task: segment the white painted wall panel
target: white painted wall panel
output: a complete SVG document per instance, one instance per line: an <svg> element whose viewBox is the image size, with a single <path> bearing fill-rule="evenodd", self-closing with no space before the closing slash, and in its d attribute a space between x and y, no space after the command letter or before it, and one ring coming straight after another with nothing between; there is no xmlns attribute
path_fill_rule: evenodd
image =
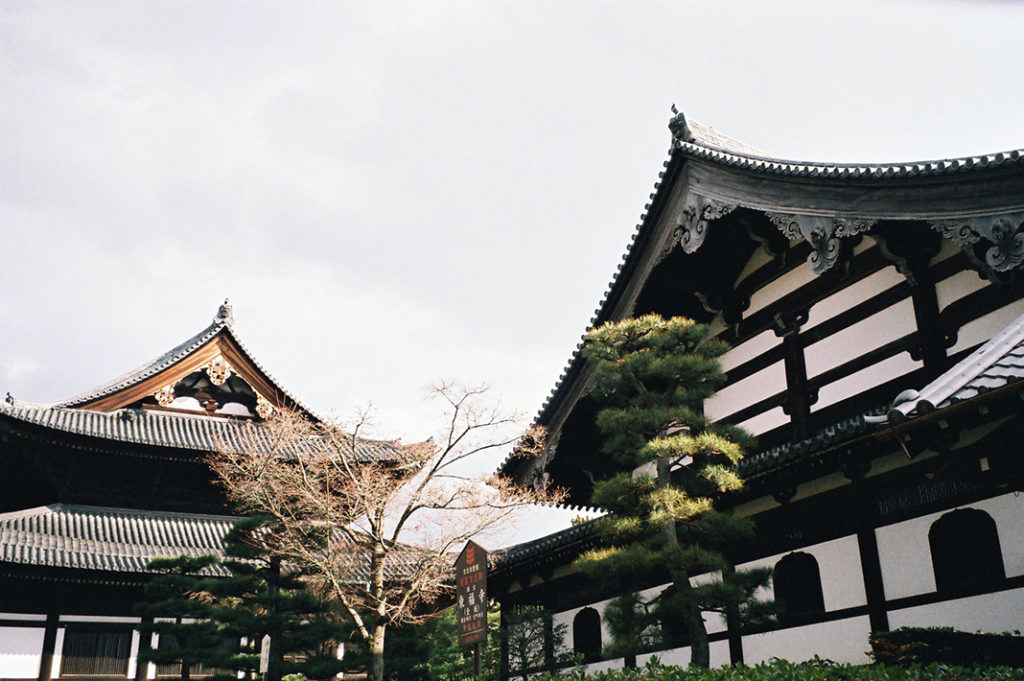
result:
<svg viewBox="0 0 1024 681"><path fill-rule="evenodd" d="M810 309L808 321L802 329L809 329L849 309L855 305L867 300L905 281L904 277L898 272L894 266L889 266L821 300Z"/></svg>
<svg viewBox="0 0 1024 681"><path fill-rule="evenodd" d="M912 372L923 366L921 361L913 360L908 353L904 352L853 373L841 379L820 387L817 402L812 406L811 411L816 411L863 392L888 381Z"/></svg>
<svg viewBox="0 0 1024 681"><path fill-rule="evenodd" d="M818 563L822 584L824 603L827 612L867 604L866 596L860 564L860 555L856 537L851 535L837 539L812 545L797 550L813 555ZM789 552L777 554L739 565L737 569L744 569L760 567L772 567ZM765 599L772 597L771 591L761 590L760 597Z"/></svg>
<svg viewBox="0 0 1024 681"><path fill-rule="evenodd" d="M930 516L910 520L876 529L876 535L885 597L889 600L925 593L934 592L936 588L927 536L929 528L934 519Z"/></svg>
<svg viewBox="0 0 1024 681"><path fill-rule="evenodd" d="M869 662L866 654L869 648L870 623L867 616L857 617L751 635L743 638L744 662L751 665L766 661L773 657L779 657L795 662L812 659L815 655L835 661L862 664Z"/></svg>
<svg viewBox="0 0 1024 681"><path fill-rule="evenodd" d="M767 330L733 347L720 358L723 371L727 372L734 368L743 364L770 350L781 343L781 339L773 331Z"/></svg>
<svg viewBox="0 0 1024 681"><path fill-rule="evenodd" d="M936 283L936 291L938 306L940 312L954 302L978 290L990 285L981 275L972 270L962 270L950 277Z"/></svg>
<svg viewBox="0 0 1024 681"><path fill-rule="evenodd" d="M738 425L755 435L760 435L773 429L790 423L791 419L784 411L782 407L776 407L764 412L763 412L740 423Z"/></svg>
<svg viewBox="0 0 1024 681"><path fill-rule="evenodd" d="M39 673L42 655L43 640L45 633L44 629L40 627L0 627L0 678L19 679L36 679Z"/></svg>
<svg viewBox="0 0 1024 681"><path fill-rule="evenodd" d="M637 664L641 667L647 664L653 657L657 657L660 662L665 665L672 665L685 666L689 664L691 656L690 646L686 646L637 656ZM722 667L731 663L728 640L709 642L709 660L711 667Z"/></svg>
<svg viewBox="0 0 1024 681"><path fill-rule="evenodd" d="M888 617L891 628L907 626L947 626L970 632L981 631L991 633L997 633L1024 629L1024 588L904 609L889 612Z"/></svg>
<svg viewBox="0 0 1024 681"><path fill-rule="evenodd" d="M788 294L813 281L817 277L806 264L802 263L795 268L764 287L754 292L751 296L751 302L744 314L748 316L761 309L775 302Z"/></svg>
<svg viewBox="0 0 1024 681"><path fill-rule="evenodd" d="M808 376L813 377L880 346L914 331L916 327L912 301L907 298L883 310L809 346L804 350Z"/></svg>
<svg viewBox="0 0 1024 681"><path fill-rule="evenodd" d="M945 510L876 529L885 595L888 600L919 594L934 592L936 588L928 538L928 532L932 524L950 510ZM959 507L979 509L989 514L996 524L1007 577L1024 575L1024 497L1007 494Z"/></svg>
<svg viewBox="0 0 1024 681"><path fill-rule="evenodd" d="M779 361L760 371L720 390L717 394L705 401L705 412L710 419L719 419L725 417L784 390L786 385L785 378L785 371L783 362Z"/></svg>
<svg viewBox="0 0 1024 681"><path fill-rule="evenodd" d="M989 340L999 332L1019 317L1024 311L1024 301L1018 300L966 324L960 329L956 344L947 352L951 354Z"/></svg>

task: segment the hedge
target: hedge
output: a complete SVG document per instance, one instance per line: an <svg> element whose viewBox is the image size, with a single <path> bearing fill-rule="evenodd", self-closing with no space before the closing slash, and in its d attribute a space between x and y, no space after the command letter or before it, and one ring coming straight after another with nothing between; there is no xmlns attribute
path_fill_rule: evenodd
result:
<svg viewBox="0 0 1024 681"><path fill-rule="evenodd" d="M1001 634L969 633L955 630L947 627L921 628L904 627L890 632L872 634L870 640L873 658L878 662L897 664L917 663L921 664L938 663L963 666L993 666L1024 667L1024 637L1007 633Z"/></svg>
<svg viewBox="0 0 1024 681"><path fill-rule="evenodd" d="M771 662L752 666L739 665L714 669L687 668L662 665L655 660L641 669L614 669L585 674L578 670L561 675L544 675L531 677L530 681L561 681L574 680L599 681L1024 681L1024 670L1005 667L990 667L968 668L934 663L927 666L878 664L861 666L835 663L821 659L797 664L774 658Z"/></svg>

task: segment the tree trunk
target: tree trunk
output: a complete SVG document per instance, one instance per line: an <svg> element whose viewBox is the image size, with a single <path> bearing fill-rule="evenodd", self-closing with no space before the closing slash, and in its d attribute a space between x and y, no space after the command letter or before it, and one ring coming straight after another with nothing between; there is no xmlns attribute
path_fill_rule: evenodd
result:
<svg viewBox="0 0 1024 681"><path fill-rule="evenodd" d="M386 628L385 624L378 623L373 627L370 644L370 656L371 660L370 677L370 681L383 681L384 675L384 649Z"/></svg>
<svg viewBox="0 0 1024 681"><path fill-rule="evenodd" d="M707 669L710 665L708 633L699 606L689 598L684 598L685 605L680 615L688 635L691 652L691 665ZM675 589L684 595L689 593L692 588L686 570L670 570ZM667 459L663 458L657 461L658 487L662 488L671 486L669 463ZM663 531L665 541L667 546L679 546L675 520L666 521Z"/></svg>

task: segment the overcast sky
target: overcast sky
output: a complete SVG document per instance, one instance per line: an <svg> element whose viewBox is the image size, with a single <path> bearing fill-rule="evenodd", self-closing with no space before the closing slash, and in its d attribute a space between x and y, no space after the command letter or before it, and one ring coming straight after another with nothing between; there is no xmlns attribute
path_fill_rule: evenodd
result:
<svg viewBox="0 0 1024 681"><path fill-rule="evenodd" d="M235 304L236 330L260 362L314 410L345 412L371 399L378 408L379 433L420 440L435 431L434 410L422 400L422 387L443 376L487 383L531 417L553 386L610 280L670 148L667 123L673 101L690 117L778 156L818 160L911 160L1024 148L1024 2L765 2L363 2L297 3L221 2L29 3L7 0L0 8L0 391L32 402L64 399L138 365L204 328L226 295Z"/></svg>

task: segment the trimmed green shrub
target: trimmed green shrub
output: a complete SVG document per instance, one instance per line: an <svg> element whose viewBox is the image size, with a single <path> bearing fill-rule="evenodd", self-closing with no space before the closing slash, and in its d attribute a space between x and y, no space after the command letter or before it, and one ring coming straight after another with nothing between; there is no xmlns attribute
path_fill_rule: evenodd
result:
<svg viewBox="0 0 1024 681"><path fill-rule="evenodd" d="M870 640L872 650L871 655L876 662L892 664L923 664L938 663L963 666L1004 666L1020 668L1024 667L1024 637L1008 633L996 634L962 632L946 627L923 628L905 627L889 632L872 633Z"/></svg>
<svg viewBox="0 0 1024 681"><path fill-rule="evenodd" d="M585 674L578 670L567 673L563 676L547 675L532 677L531 681L675 681L1024 681L1024 669L1014 669L1007 667L969 668L936 664L924 666L915 664L902 666L880 664L860 666L836 663L818 659L809 662L795 663L774 659L770 662L752 666L739 665L714 669L688 668L661 665L656 659L641 669L617 669Z"/></svg>

